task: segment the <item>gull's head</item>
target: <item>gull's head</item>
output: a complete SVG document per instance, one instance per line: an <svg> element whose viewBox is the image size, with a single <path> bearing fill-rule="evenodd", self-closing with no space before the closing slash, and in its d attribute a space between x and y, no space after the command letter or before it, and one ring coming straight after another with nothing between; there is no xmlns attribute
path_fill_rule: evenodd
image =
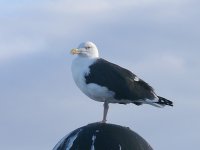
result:
<svg viewBox="0 0 200 150"><path fill-rule="evenodd" d="M79 48L75 48L71 50L71 54L75 55L75 54L82 57L86 57L95 58L99 57L99 55L98 50L95 44L91 42L83 42L85 43L81 43L78 47Z"/></svg>

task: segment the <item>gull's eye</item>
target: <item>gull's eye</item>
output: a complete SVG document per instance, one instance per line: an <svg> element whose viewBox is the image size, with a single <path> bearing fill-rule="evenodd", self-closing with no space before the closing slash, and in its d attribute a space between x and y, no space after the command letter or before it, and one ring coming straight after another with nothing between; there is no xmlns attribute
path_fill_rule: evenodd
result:
<svg viewBox="0 0 200 150"><path fill-rule="evenodd" d="M91 47L88 46L84 48L88 49Z"/></svg>

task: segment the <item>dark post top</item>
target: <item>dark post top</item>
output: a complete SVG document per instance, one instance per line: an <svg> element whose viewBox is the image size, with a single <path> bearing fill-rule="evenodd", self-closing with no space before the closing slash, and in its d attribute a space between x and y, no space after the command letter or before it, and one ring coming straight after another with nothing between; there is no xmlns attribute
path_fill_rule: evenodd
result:
<svg viewBox="0 0 200 150"><path fill-rule="evenodd" d="M113 124L97 123L93 123L79 128L73 131L68 135L63 138L53 149L54 150L153 150L149 144L139 135L127 127L123 127L118 125Z"/></svg>

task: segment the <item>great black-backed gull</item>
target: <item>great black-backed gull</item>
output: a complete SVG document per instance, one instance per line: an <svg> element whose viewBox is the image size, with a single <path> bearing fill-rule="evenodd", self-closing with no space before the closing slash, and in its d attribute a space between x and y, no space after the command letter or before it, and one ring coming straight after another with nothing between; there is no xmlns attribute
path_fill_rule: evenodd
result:
<svg viewBox="0 0 200 150"><path fill-rule="evenodd" d="M145 82L130 71L115 64L101 58L99 56L98 50L95 44L91 42L85 42L80 44L77 48L71 50L71 54L75 55L76 53L77 57L73 61L71 66L73 78L76 84L82 92L95 101L104 102L103 118L102 122L106 123L106 118L109 106L109 103L114 103L125 104L132 103L138 105L144 104L148 104L159 107L162 107L166 105L173 106L173 102L157 95L154 91L152 87Z"/></svg>

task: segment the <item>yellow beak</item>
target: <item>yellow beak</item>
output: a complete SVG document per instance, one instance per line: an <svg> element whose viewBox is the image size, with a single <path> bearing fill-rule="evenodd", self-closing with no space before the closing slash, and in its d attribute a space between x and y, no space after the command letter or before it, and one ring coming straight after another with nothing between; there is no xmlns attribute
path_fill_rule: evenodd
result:
<svg viewBox="0 0 200 150"><path fill-rule="evenodd" d="M71 50L70 53L74 55L77 54L79 54L81 52L77 49L75 48Z"/></svg>

